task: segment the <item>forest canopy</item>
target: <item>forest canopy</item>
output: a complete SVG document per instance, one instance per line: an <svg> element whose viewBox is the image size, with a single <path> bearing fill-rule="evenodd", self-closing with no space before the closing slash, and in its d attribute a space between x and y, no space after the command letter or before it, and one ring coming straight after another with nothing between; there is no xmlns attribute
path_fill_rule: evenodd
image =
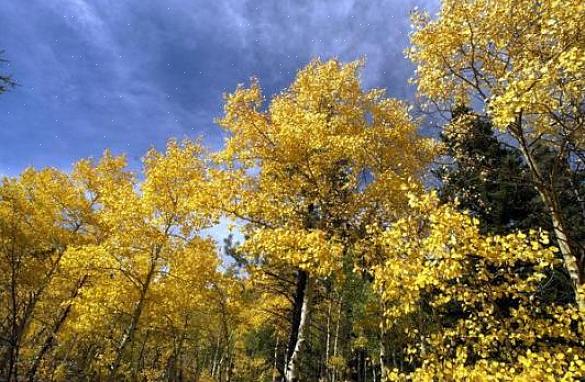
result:
<svg viewBox="0 0 585 382"><path fill-rule="evenodd" d="M388 97L384 89L366 88L360 75L368 60L313 59L282 91L269 96L256 78L225 95L222 114L216 121L227 137L219 151L208 148L198 138L170 138L164 150L150 149L143 157L141 170L130 169L126 157L106 151L99 159L79 159L71 170L30 168L0 181L0 381L214 381L218 382L469 381L577 381L585 379L585 3L579 1L485 0L442 0L439 13L412 12L413 27L406 55L416 67L412 81L418 91L416 102ZM238 235L229 235L219 244L205 233L224 219L232 222ZM430 134L425 119L414 113L414 102L433 118L444 117L439 134ZM0 93L11 90L12 77L0 76Z"/></svg>

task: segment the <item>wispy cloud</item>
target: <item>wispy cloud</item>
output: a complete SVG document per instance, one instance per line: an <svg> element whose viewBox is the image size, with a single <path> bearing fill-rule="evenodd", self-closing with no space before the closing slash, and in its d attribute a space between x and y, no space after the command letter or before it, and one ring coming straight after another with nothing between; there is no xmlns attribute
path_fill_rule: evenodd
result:
<svg viewBox="0 0 585 382"><path fill-rule="evenodd" d="M84 38L94 46L111 49L116 44L110 33L110 29L107 23L98 13L94 2L90 2L83 0L59 0L52 2L48 2L57 16L62 15L66 23L79 33L80 37ZM107 4L108 8L111 5Z"/></svg>
<svg viewBox="0 0 585 382"><path fill-rule="evenodd" d="M97 155L107 146L138 159L150 145L161 146L170 136L203 135L210 145L217 147L221 144L221 133L212 120L221 113L222 94L255 74L269 93L276 91L289 84L297 70L314 56L327 57L335 56L347 61L366 56L367 64L363 77L367 87L387 87L391 96L408 97L412 91L405 84L413 69L403 57L409 29L408 13L414 6L435 8L438 0L318 0L254 0L178 0L152 1L78 0L32 1L8 0L0 16L3 33L0 37L0 49L6 49L13 73L22 86L12 93L0 96L0 167L15 172L28 165L42 166L47 165L65 166L82 156Z"/></svg>

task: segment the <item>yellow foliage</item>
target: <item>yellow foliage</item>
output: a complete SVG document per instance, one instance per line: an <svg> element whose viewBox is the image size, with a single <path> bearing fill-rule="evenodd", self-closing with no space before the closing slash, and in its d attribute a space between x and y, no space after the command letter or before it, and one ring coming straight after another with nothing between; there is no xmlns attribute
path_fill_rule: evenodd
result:
<svg viewBox="0 0 585 382"><path fill-rule="evenodd" d="M515 233L504 236L483 236L479 233L478 222L470 216L459 212L452 205L440 205L434 192L420 196L410 192L410 213L387 229L379 230L374 245L386 258L385 263L374 267L375 283L386 306L385 313L388 327L402 330L401 321L408 317L411 323L403 332L411 365L416 366L413 373L391 372L392 380L481 380L516 380L577 380L585 375L579 366L585 353L583 338L583 321L576 306L546 300L542 290L550 280L552 268L560 261L556 258L557 248L546 245L546 235L537 232Z"/></svg>
<svg viewBox="0 0 585 382"><path fill-rule="evenodd" d="M339 268L351 238L350 226L358 226L374 215L392 219L407 202L399 187L408 177L417 178L435 154L435 148L431 140L422 138L417 133L417 125L410 118L405 104L397 100L385 98L382 90L363 90L360 83L359 71L363 63L359 61L343 64L335 60L323 61L315 60L299 72L290 87L276 96L266 106L258 80L254 80L248 89L241 86L233 93L226 96L225 114L218 122L230 135L223 150L215 157L225 170L215 172L217 193L222 195L222 208L226 213L251 223L246 232L251 238L243 250L253 254L267 256L322 275L328 274Z"/></svg>
<svg viewBox="0 0 585 382"><path fill-rule="evenodd" d="M582 113L579 108L585 83L585 3L577 0L562 1L556 0L533 1L529 0L442 0L440 13L434 18L423 12L417 12L412 16L415 30L411 37L412 46L407 54L417 65L415 82L421 94L441 103L462 103L479 102L487 105L496 125L503 129L521 117L530 121L532 127L539 133L550 133L559 128L558 122L571 123L575 114Z"/></svg>

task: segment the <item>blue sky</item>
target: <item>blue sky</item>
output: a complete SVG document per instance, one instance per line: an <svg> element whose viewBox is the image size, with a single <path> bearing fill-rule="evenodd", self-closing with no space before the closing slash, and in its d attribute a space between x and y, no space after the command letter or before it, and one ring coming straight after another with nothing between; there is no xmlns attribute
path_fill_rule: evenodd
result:
<svg viewBox="0 0 585 382"><path fill-rule="evenodd" d="M402 55L408 41L409 23L408 14L414 7L435 10L438 0L333 0L316 1L254 0L3 0L0 15L0 49L5 50L4 57L11 62L0 69L12 74L21 86L0 96L0 175L15 175L28 166L69 168L73 162L83 157L97 157L108 147L116 153L126 153L132 166L137 166L141 157L150 146L162 147L170 137L201 136L211 148L219 148L223 141L222 132L212 121L222 113L222 94L256 75L268 93L282 89L292 80L296 71L316 56L326 58L334 56L347 61L365 56L368 63L362 77L366 87L386 87L391 96L406 98L413 94L406 81L414 69Z"/></svg>

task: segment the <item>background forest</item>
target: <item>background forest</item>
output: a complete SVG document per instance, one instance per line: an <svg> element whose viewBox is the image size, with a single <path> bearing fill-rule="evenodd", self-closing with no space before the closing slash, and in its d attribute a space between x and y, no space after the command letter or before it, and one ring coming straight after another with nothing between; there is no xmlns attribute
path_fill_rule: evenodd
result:
<svg viewBox="0 0 585 382"><path fill-rule="evenodd" d="M0 381L215 381L219 382L286 381L576 381L585 379L585 95L585 3L575 0L443 0L437 16L414 10L407 56L417 68L412 79L417 89L417 105L388 97L383 89L365 89L359 75L367 61L314 60L298 71L293 82L273 97L262 92L261 79L253 79L225 96L223 114L216 121L228 137L220 150L209 149L198 139L170 139L165 150L152 149L143 156L141 172L129 169L126 158L106 151L100 159L80 159L71 170L29 168L0 182ZM225 219L232 220L234 233L218 244L204 232ZM10 92L17 79L1 75L0 93ZM438 135L428 129L428 120L441 121Z"/></svg>

